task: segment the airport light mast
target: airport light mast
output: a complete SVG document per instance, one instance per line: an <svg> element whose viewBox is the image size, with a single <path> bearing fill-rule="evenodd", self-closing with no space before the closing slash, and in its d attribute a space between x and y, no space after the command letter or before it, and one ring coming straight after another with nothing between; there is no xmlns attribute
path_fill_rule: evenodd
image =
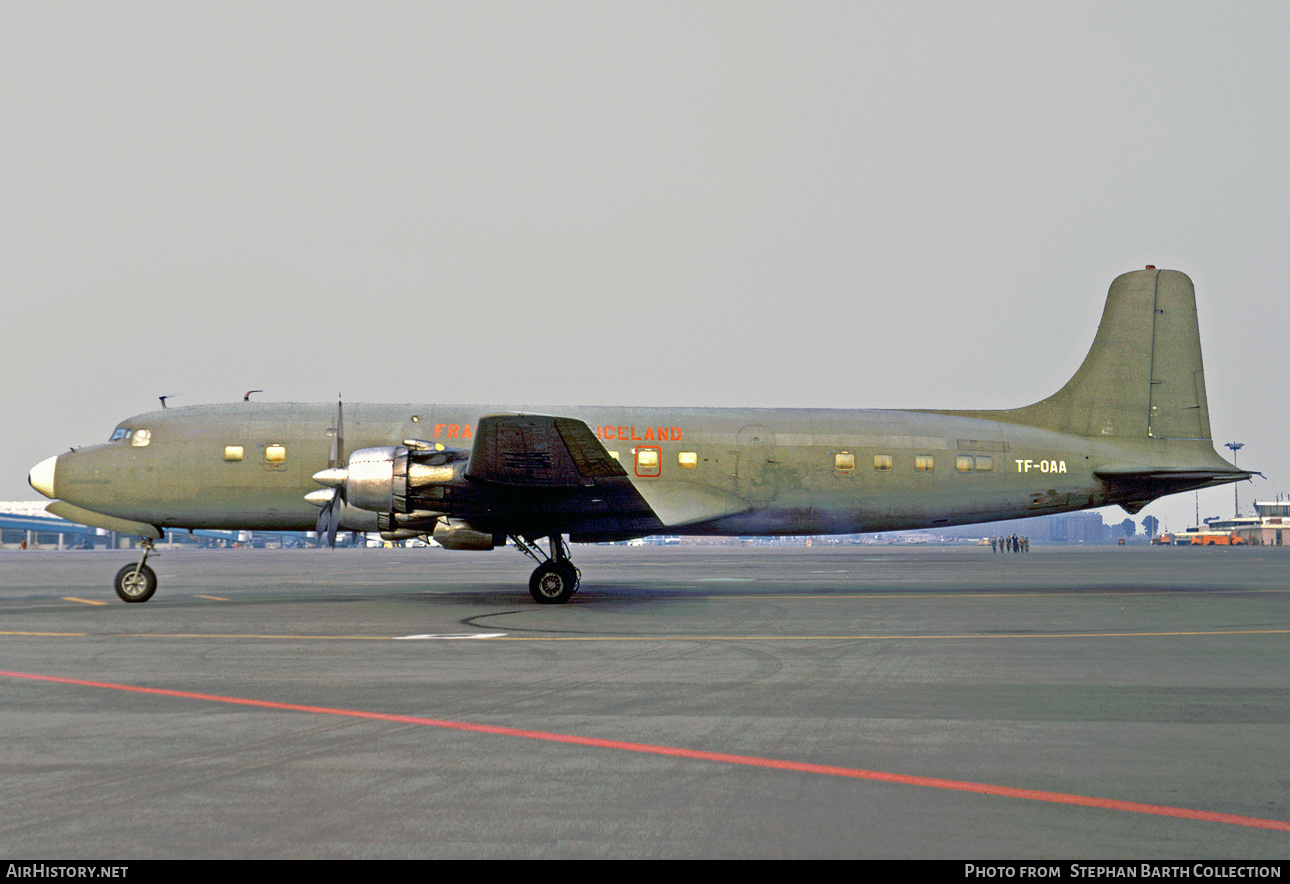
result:
<svg viewBox="0 0 1290 884"><path fill-rule="evenodd" d="M1233 465L1236 466L1237 453L1246 443L1240 442L1229 442L1224 445L1231 450L1233 454ZM1233 482L1234 496L1234 518L1239 518L1239 483Z"/></svg>

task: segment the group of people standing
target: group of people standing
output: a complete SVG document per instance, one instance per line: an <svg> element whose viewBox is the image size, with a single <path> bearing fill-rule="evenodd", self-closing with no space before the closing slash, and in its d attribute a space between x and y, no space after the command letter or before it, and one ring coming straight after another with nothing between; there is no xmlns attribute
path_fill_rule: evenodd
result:
<svg viewBox="0 0 1290 884"><path fill-rule="evenodd" d="M1010 536L991 536L991 544L992 552L998 553L1001 552L1029 552L1029 541L1028 537L1019 537L1015 533Z"/></svg>

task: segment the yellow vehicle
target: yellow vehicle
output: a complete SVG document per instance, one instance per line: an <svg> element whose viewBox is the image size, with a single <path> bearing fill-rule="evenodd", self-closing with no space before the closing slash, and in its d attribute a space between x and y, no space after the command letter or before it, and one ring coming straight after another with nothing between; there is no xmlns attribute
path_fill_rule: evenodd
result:
<svg viewBox="0 0 1290 884"><path fill-rule="evenodd" d="M1221 531L1193 530L1178 535L1176 542L1180 545L1202 546L1215 545L1247 545L1247 541L1231 532Z"/></svg>
<svg viewBox="0 0 1290 884"><path fill-rule="evenodd" d="M1191 545L1246 545L1246 541L1230 533L1224 532L1205 532L1191 538Z"/></svg>

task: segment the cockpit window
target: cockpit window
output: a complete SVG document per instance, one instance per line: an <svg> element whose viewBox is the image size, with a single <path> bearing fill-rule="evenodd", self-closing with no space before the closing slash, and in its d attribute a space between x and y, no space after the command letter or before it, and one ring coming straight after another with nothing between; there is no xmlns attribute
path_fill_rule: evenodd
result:
<svg viewBox="0 0 1290 884"><path fill-rule="evenodd" d="M122 427L118 427L113 432L109 441L117 441L129 438L132 431L131 428Z"/></svg>
<svg viewBox="0 0 1290 884"><path fill-rule="evenodd" d="M150 441L150 431L146 429L136 429L130 439L131 445L137 447L143 447L148 445Z"/></svg>

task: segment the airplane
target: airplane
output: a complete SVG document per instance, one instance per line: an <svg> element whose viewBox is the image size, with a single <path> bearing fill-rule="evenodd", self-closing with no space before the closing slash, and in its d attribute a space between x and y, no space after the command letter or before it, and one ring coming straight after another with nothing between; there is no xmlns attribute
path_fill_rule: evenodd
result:
<svg viewBox="0 0 1290 884"><path fill-rule="evenodd" d="M1113 281L1094 343L1075 375L1054 395L1025 407L997 410L891 410L611 407L524 408L474 405L269 403L257 401L165 408L121 421L108 442L47 458L30 471L29 484L53 501L46 510L76 522L140 537L142 557L116 574L115 591L124 602L145 602L157 589L156 575L145 561L165 529L317 530L334 546L337 531L378 532L386 539L430 537L450 549L490 550L511 540L537 563L528 585L537 604L567 603L580 586L567 544L625 540L652 535L820 535L920 529L1036 516L1118 504L1132 514L1163 495L1248 479L1253 475L1218 456L1211 437L1193 283L1184 273L1148 266Z"/></svg>

